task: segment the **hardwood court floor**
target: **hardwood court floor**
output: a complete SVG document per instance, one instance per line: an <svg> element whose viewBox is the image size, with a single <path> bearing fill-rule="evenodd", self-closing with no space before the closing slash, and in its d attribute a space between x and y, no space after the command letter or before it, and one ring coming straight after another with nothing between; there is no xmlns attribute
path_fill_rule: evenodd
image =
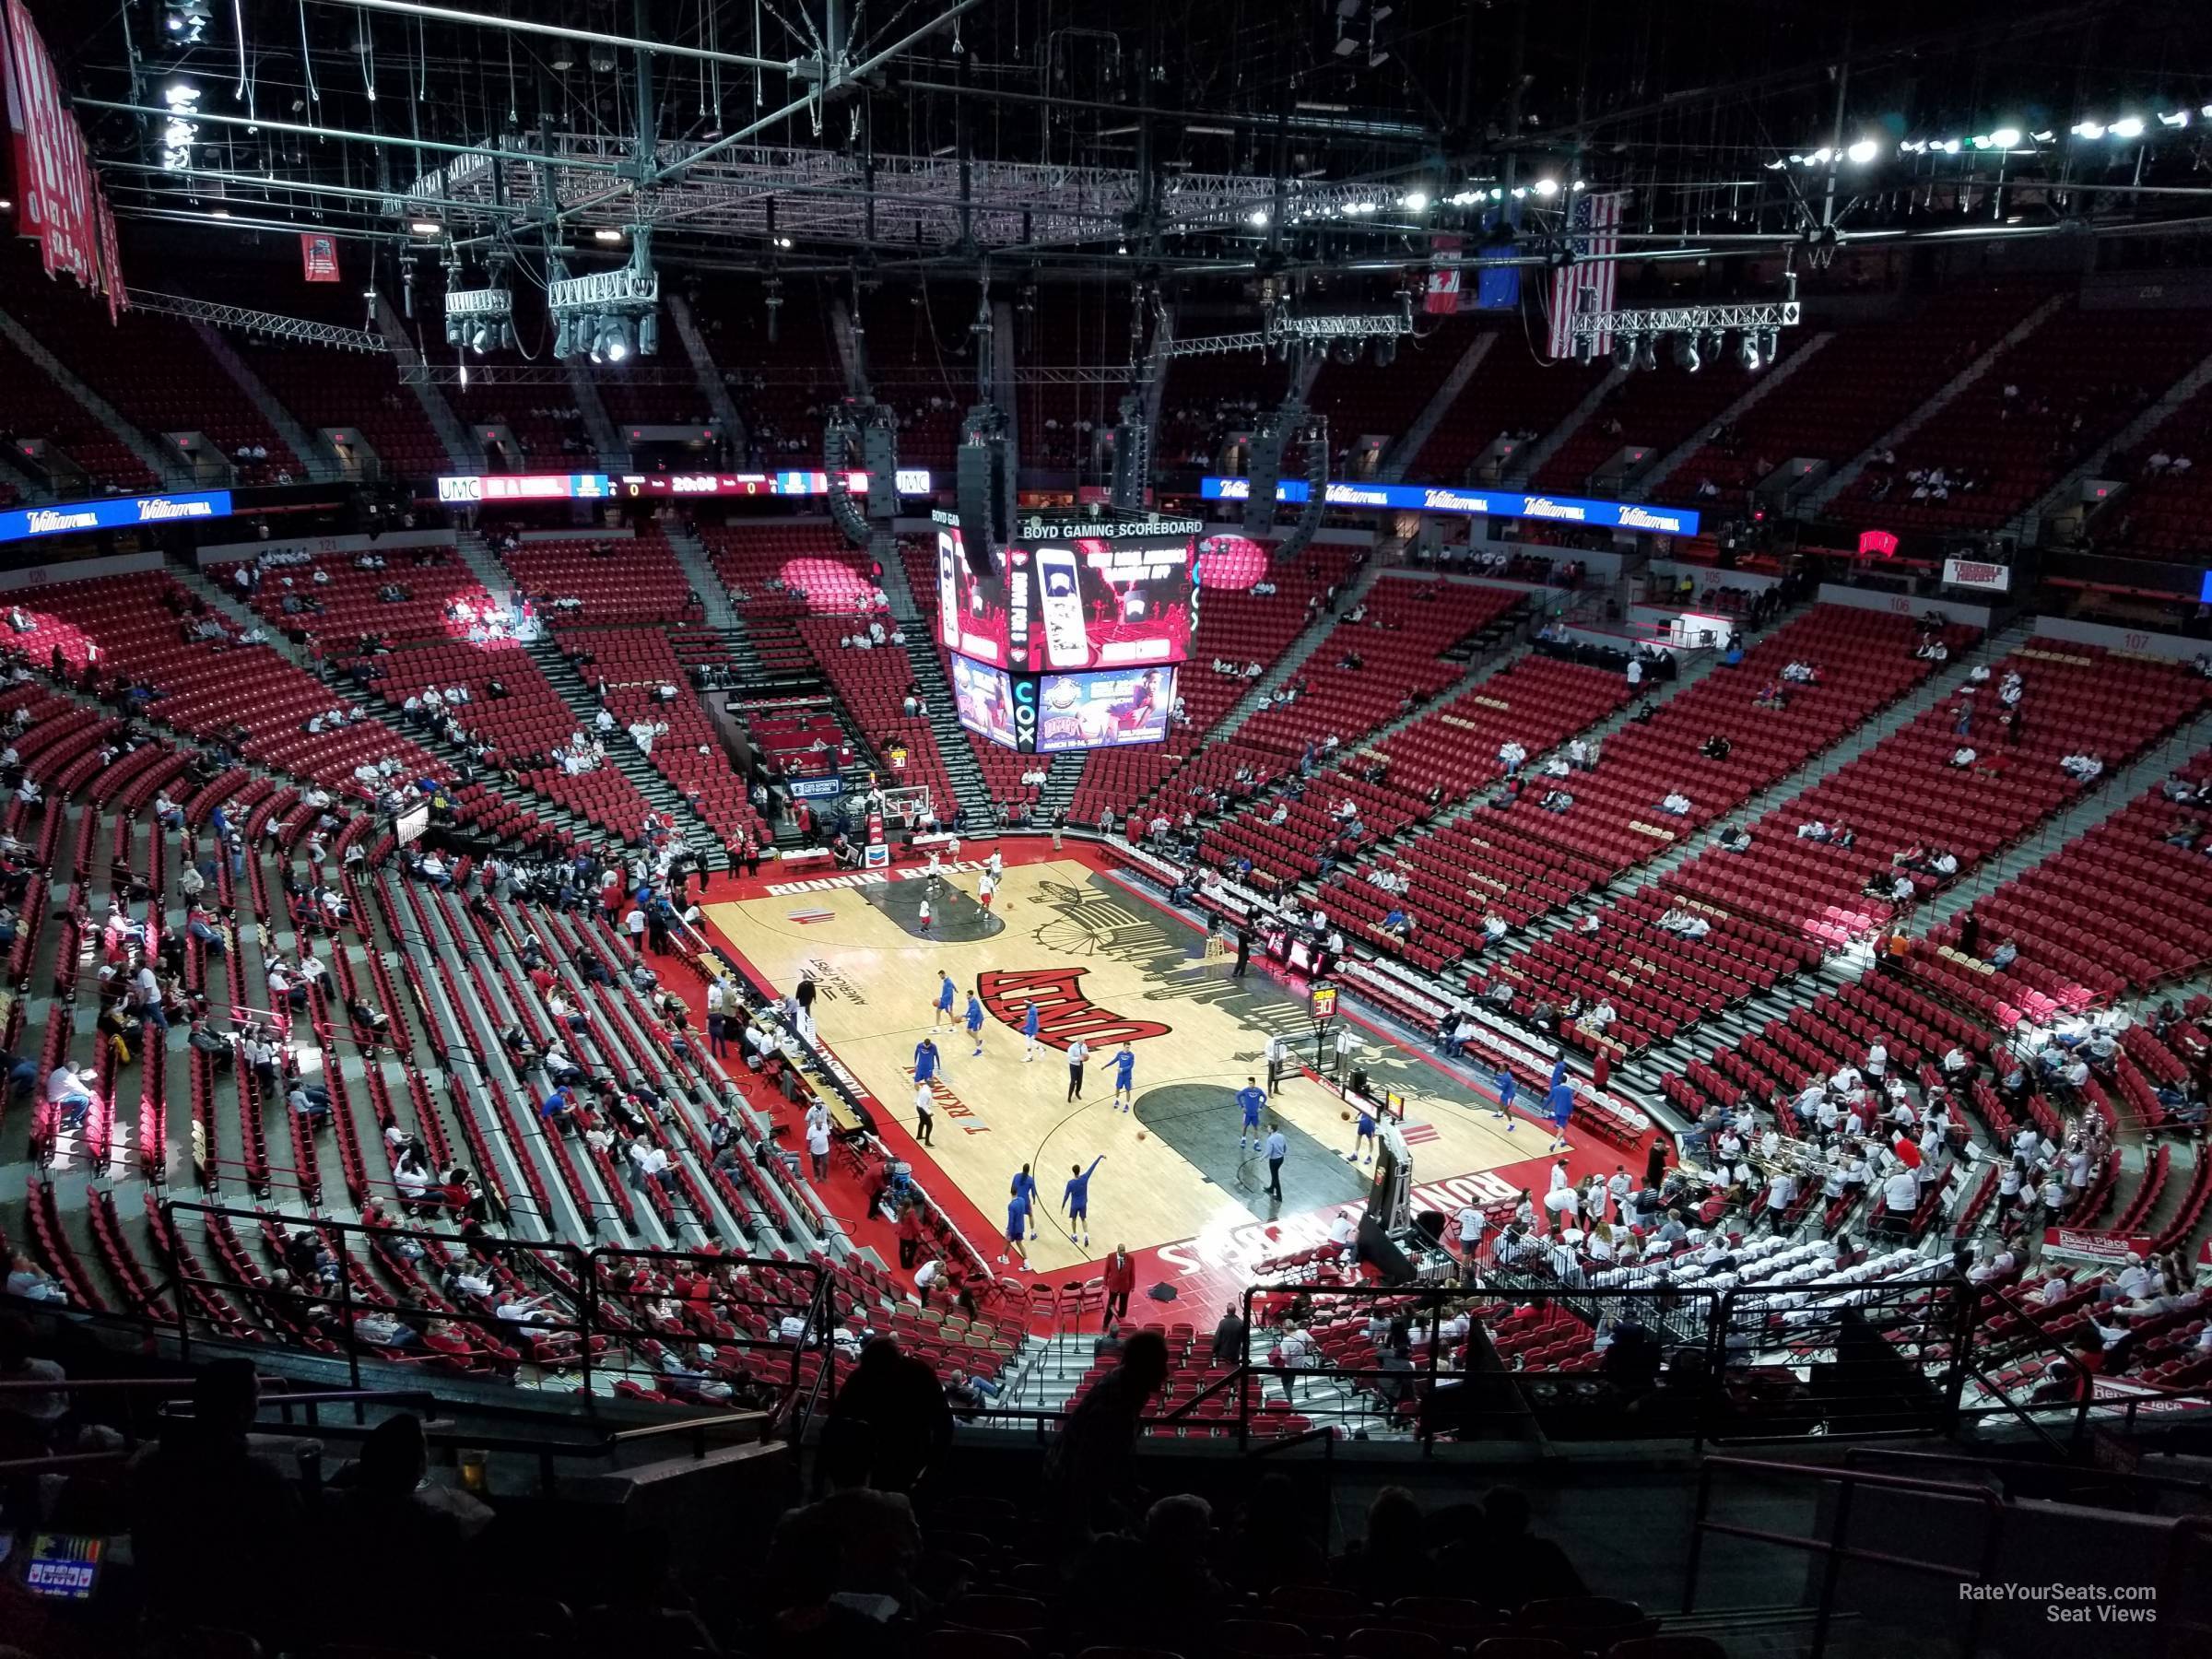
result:
<svg viewBox="0 0 2212 1659"><path fill-rule="evenodd" d="M987 1010L980 1057L963 1027L935 1033L941 1058L934 1146L919 1152L924 1185L948 1182L1003 1231L1010 1180L1023 1163L1032 1164L1041 1194L1030 1259L1046 1274L1100 1259L1118 1242L1135 1252L1363 1198L1371 1171L1347 1162L1353 1127L1337 1095L1312 1078L1288 1073L1271 1106L1289 1143L1279 1208L1267 1200L1265 1162L1241 1159L1235 1092L1263 1069L1265 1037L1279 1031L1314 1060L1313 1025L1303 1003L1253 967L1243 980L1230 978L1231 962L1203 960L1200 935L1074 857L1008 865L989 914L976 904L977 871L963 866L935 883L904 870L881 883L709 902L704 912L730 947L780 993L812 976L819 1035L875 1099L875 1110L910 1133L915 1125L913 1049L931 1030L940 968L956 982L956 1020L974 988ZM1404 1097L1418 1184L1542 1158L1547 1130L1525 1119L1509 1135L1483 1099L1432 1065L1361 1030L1358 1064ZM1089 1246L1068 1234L1060 1205L1069 1171L1104 1154L1090 1186ZM1135 1055L1134 1112L1113 1109L1112 1055L1125 1038ZM1093 1049L1080 1100L1069 1101L1065 1047L1079 1030ZM1030 998L1040 999L1047 1044L1028 1063L1019 1024ZM929 899L930 933L919 932L919 905ZM1521 1078L1523 1093L1541 1092L1543 1078Z"/></svg>

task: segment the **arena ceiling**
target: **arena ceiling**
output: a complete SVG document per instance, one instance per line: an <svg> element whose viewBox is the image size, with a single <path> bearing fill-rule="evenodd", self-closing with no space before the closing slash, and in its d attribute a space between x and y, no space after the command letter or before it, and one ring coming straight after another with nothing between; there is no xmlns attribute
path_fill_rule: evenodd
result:
<svg viewBox="0 0 2212 1659"><path fill-rule="evenodd" d="M121 218L182 221L218 237L298 227L480 255L563 248L578 269L617 261L642 226L660 265L759 271L1250 272L1275 269L1406 269L1428 260L1431 236L1515 219L1520 257L1545 258L1583 191L1630 190L1624 252L1647 255L1835 239L2191 231L2205 224L2206 135L2212 132L2212 8L2196 0L1801 4L1796 0L130 0L119 9L32 0Z"/></svg>

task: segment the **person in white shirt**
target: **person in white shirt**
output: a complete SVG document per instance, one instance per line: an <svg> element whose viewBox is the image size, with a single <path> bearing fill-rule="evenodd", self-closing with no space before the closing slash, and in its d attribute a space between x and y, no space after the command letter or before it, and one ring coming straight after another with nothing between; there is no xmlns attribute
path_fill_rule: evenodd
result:
<svg viewBox="0 0 2212 1659"><path fill-rule="evenodd" d="M1887 1178L1884 1184L1885 1217L1900 1234L1907 1230L1920 1201L1921 1191L1919 1180L1912 1168L1901 1166Z"/></svg>
<svg viewBox="0 0 2212 1659"><path fill-rule="evenodd" d="M1661 802L1661 809L1674 816L1686 816L1691 811L1691 801L1677 790L1665 795Z"/></svg>
<svg viewBox="0 0 2212 1659"><path fill-rule="evenodd" d="M829 1171L829 1155L830 1145L830 1134L826 1121L813 1121L808 1124L806 1130L806 1141L814 1179L818 1182L826 1180Z"/></svg>
<svg viewBox="0 0 2212 1659"><path fill-rule="evenodd" d="M1974 764L1977 759L1977 752L1972 747L1961 745L1955 749L1948 762L1951 766L1961 769L1971 767Z"/></svg>
<svg viewBox="0 0 2212 1659"><path fill-rule="evenodd" d="M1985 1257L1968 1271L1967 1276L1971 1282L1980 1285L2002 1278L2010 1274L2017 1265L2017 1259L2009 1245L2000 1243L1994 1253Z"/></svg>
<svg viewBox="0 0 2212 1659"><path fill-rule="evenodd" d="M1356 1254L1357 1223L1349 1211L1340 1211L1331 1222L1328 1237L1329 1244L1342 1264L1348 1265Z"/></svg>
<svg viewBox="0 0 2212 1659"><path fill-rule="evenodd" d="M1488 1221L1480 1208L1470 1203L1463 1206L1456 1218L1457 1230L1463 1262L1472 1264L1477 1259L1482 1237Z"/></svg>

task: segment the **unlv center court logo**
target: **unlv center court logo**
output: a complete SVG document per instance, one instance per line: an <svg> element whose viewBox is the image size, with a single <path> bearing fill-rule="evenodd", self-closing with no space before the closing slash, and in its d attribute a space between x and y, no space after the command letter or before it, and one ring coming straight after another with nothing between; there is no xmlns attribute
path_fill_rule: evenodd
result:
<svg viewBox="0 0 2212 1659"><path fill-rule="evenodd" d="M1039 1041L1064 1051L1078 1035L1095 1047L1169 1034L1172 1028L1161 1022L1123 1017L1094 1006L1080 989L1087 970L1075 967L1044 971L986 971L977 976L977 992L985 1008L999 1021L1018 1032L1023 1029L1029 1006L1035 1002L1040 1013Z"/></svg>

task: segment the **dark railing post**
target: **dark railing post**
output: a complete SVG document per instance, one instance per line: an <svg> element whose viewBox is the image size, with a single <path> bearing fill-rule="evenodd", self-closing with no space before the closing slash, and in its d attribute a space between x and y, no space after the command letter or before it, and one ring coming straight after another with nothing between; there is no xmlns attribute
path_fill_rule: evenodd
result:
<svg viewBox="0 0 2212 1659"><path fill-rule="evenodd" d="M1441 1292L1430 1287L1428 1311L1430 1328L1426 1369L1426 1388L1424 1399L1419 1403L1420 1415L1417 1418L1416 1439L1425 1457L1433 1457L1435 1451L1435 1424L1440 1414L1437 1406L1439 1369L1441 1351ZM1395 1405L1393 1401L1391 1410L1394 1420Z"/></svg>
<svg viewBox="0 0 2212 1659"><path fill-rule="evenodd" d="M1945 1433L1954 1436L1959 1430L1962 1407L1963 1389L1968 1365L1966 1357L1971 1351L1979 1324L1984 1298L1970 1288L1961 1291L1952 1323L1952 1332L1944 1394L1946 1405Z"/></svg>
<svg viewBox="0 0 2212 1659"><path fill-rule="evenodd" d="M359 1365L359 1342L351 1310L350 1255L340 1261L339 1289L339 1311L348 1367L350 1390L359 1391L362 1387ZM357 1423L365 1422L365 1407L358 1401L354 1407ZM340 1243L343 1248L346 1241L341 1229Z"/></svg>
<svg viewBox="0 0 2212 1659"><path fill-rule="evenodd" d="M1250 1355L1256 1326L1254 1316L1255 1288L1247 1284L1242 1292L1245 1343L1233 1377L1238 1392L1238 1435L1240 1454L1249 1453L1251 1446L1251 1397L1253 1374Z"/></svg>
<svg viewBox="0 0 2212 1659"><path fill-rule="evenodd" d="M1700 1388L1694 1416L1693 1452L1702 1453L1709 1440L1713 1439L1723 1416L1721 1406L1725 1398L1724 1376L1727 1355L1727 1332L1733 1311L1732 1302L1735 1292L1733 1288L1713 1299L1711 1292L1702 1293L1708 1301L1705 1351L1707 1373Z"/></svg>
<svg viewBox="0 0 2212 1659"><path fill-rule="evenodd" d="M1832 1615L1833 1604L1848 1547L1848 1532L1857 1481L1847 1474L1840 1482L1835 1512L1831 1522L1827 1557L1822 1568L1821 1583L1807 1659L1822 1659Z"/></svg>
<svg viewBox="0 0 2212 1659"><path fill-rule="evenodd" d="M1686 1564L1681 1612L1686 1618L1694 1612L1707 1522L1710 1514L1712 1472L1711 1465L1701 1465L1699 1472Z"/></svg>
<svg viewBox="0 0 2212 1659"><path fill-rule="evenodd" d="M163 1223L163 1248L171 1281L175 1289L177 1303L177 1327L180 1362L189 1365L191 1357L191 1335L189 1312L190 1298L184 1286L174 1201L164 1196L160 1207Z"/></svg>
<svg viewBox="0 0 2212 1659"><path fill-rule="evenodd" d="M594 1247L587 1252L579 1253L580 1271L578 1276L582 1288L581 1314L583 1326L580 1360L582 1393L588 1403L595 1397L593 1386L593 1335L598 1327L599 1248ZM579 1247L571 1245L563 1247L578 1253Z"/></svg>

